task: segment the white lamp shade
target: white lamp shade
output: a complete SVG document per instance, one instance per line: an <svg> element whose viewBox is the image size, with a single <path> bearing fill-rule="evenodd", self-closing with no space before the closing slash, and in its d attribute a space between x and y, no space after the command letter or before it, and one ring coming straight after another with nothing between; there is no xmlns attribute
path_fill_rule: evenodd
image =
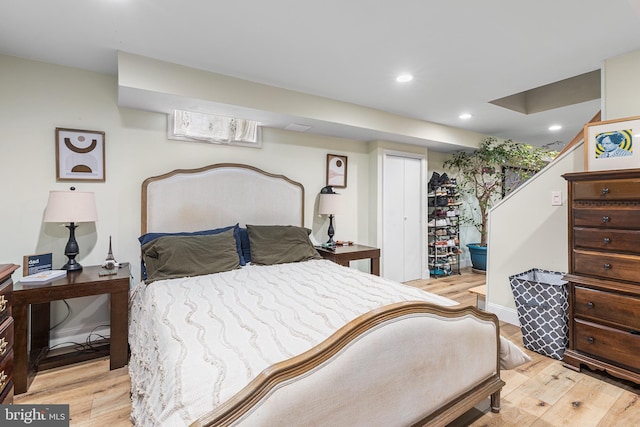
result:
<svg viewBox="0 0 640 427"><path fill-rule="evenodd" d="M342 199L340 194L320 194L319 197L318 213L324 215L330 215L341 214L343 211L343 206Z"/></svg>
<svg viewBox="0 0 640 427"><path fill-rule="evenodd" d="M44 216L44 222L76 223L83 222L93 222L97 221L97 214L94 193L90 192L66 191L50 191L50 194Z"/></svg>

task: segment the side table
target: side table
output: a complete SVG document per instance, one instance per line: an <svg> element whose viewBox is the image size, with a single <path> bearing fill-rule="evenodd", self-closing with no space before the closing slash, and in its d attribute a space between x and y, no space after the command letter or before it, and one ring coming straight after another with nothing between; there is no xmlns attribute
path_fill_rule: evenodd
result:
<svg viewBox="0 0 640 427"><path fill-rule="evenodd" d="M99 276L100 266L89 266L78 272L69 272L67 276L46 284L29 284L15 283L13 290L13 314L15 323L14 354L14 380L15 394L21 394L27 391L38 370L43 370L104 356L110 355L110 370L125 366L128 359L128 296L130 285L130 270L128 266L119 268L116 275ZM49 355L50 330L50 305L51 301L103 294L110 294L110 340L96 346L96 351L90 353L71 350L71 347L55 351L56 354ZM29 323L31 324L30 351L28 349L28 339ZM31 306L31 316L27 315Z"/></svg>
<svg viewBox="0 0 640 427"><path fill-rule="evenodd" d="M315 248L324 259L327 259L344 266L349 266L350 261L364 259L370 259L370 273L379 276L380 274L380 249L378 248L355 244L347 246L336 246L335 250L333 251L320 247Z"/></svg>

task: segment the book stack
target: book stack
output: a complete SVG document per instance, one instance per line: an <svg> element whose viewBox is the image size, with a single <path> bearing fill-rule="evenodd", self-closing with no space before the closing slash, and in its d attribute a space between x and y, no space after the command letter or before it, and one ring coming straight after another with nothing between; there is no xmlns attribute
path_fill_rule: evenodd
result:
<svg viewBox="0 0 640 427"><path fill-rule="evenodd" d="M41 271L22 278L19 282L26 284L42 284L51 282L62 277L66 277L67 271L65 270L44 270L46 271Z"/></svg>

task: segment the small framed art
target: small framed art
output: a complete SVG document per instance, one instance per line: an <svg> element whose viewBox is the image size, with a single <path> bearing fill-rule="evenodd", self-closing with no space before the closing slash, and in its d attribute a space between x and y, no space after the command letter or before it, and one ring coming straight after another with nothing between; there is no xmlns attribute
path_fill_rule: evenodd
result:
<svg viewBox="0 0 640 427"><path fill-rule="evenodd" d="M105 133L100 131L83 130L60 128L56 128L56 177L57 181L105 181Z"/></svg>
<svg viewBox="0 0 640 427"><path fill-rule="evenodd" d="M347 156L343 156L331 154L327 154L326 177L326 185L338 188L346 188L347 184Z"/></svg>
<svg viewBox="0 0 640 427"><path fill-rule="evenodd" d="M640 147L636 144L640 139L640 117L628 118L589 123L584 126L585 171L615 170L620 169L640 168Z"/></svg>

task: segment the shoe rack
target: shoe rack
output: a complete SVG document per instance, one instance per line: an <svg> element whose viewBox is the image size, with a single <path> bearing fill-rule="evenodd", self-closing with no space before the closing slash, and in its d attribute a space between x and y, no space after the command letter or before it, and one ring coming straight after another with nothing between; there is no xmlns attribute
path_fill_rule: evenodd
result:
<svg viewBox="0 0 640 427"><path fill-rule="evenodd" d="M460 274L460 251L459 229L460 207L461 203L456 180L448 178L447 174L440 175L434 172L429 182L428 205L428 266L431 277L448 276L454 274Z"/></svg>

